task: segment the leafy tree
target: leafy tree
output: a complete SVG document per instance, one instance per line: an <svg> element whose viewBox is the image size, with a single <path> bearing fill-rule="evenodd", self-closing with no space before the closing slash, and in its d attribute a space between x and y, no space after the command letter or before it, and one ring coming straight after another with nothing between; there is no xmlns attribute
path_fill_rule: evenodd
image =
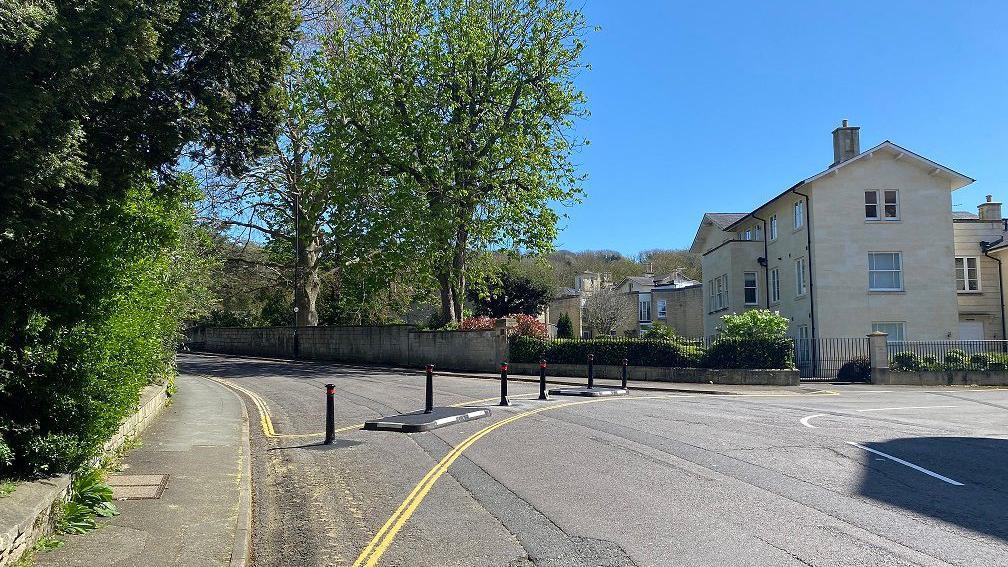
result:
<svg viewBox="0 0 1008 567"><path fill-rule="evenodd" d="M572 320L567 313L561 313L557 320L557 338L566 339L573 339L574 336Z"/></svg>
<svg viewBox="0 0 1008 567"><path fill-rule="evenodd" d="M180 320L197 316L205 305L200 275L207 271L206 234L193 226L192 208L194 181L174 171L183 158L235 173L262 151L275 126L276 108L274 87L296 25L286 0L151 0L129 3L92 0L0 4L0 193L0 287L7 294L0 307L0 434L14 456L10 466L21 475L46 474L69 470L95 451L136 403L142 385L170 377Z"/></svg>
<svg viewBox="0 0 1008 567"><path fill-rule="evenodd" d="M619 325L633 316L635 307L626 294L619 293L611 288L603 288L587 296L582 311L582 317L585 324L597 335L610 335Z"/></svg>
<svg viewBox="0 0 1008 567"><path fill-rule="evenodd" d="M569 157L578 143L569 135L573 119L585 115L583 95L572 82L581 56L584 21L580 12L569 10L562 0L527 2L491 0L400 0L381 2L362 0L351 8L344 27L332 36L324 53L326 68L323 84L336 93L326 98L339 101L325 122L346 124L352 133L358 162L377 164L394 187L408 189L412 214L401 220L417 223L429 271L438 282L443 320L461 321L473 254L493 248L521 249L532 253L546 251L555 239L558 216L551 205L577 201L580 177Z"/></svg>
<svg viewBox="0 0 1008 567"><path fill-rule="evenodd" d="M517 273L505 268L481 289L477 287L470 287L468 295L476 315L495 317L503 317L507 315L520 313L534 316L542 313L544 308L553 297L554 289L550 283L542 278L537 278L532 275Z"/></svg>
<svg viewBox="0 0 1008 567"><path fill-rule="evenodd" d="M313 55L301 55L290 64L281 86L281 128L268 153L240 176L213 178L207 183L208 197L204 203L204 215L226 229L234 240L245 244L231 249L230 259L254 269L267 269L276 275L271 284L282 289L293 289L299 327L319 324L318 299L324 281L331 285L327 293L330 305L339 305L342 275L353 265L367 265L371 270L353 270L358 277L366 273L370 279L364 287L378 290L387 284L386 274L407 262L405 242L413 241L410 222L401 222L411 214L410 201L402 196L399 188L376 175L375 169L349 155L350 140L344 122L324 110L336 107L339 101L326 98L340 96L335 90L318 88ZM251 243L266 240L281 252L269 258L250 258L243 249ZM349 287L354 289L359 280L352 279Z"/></svg>

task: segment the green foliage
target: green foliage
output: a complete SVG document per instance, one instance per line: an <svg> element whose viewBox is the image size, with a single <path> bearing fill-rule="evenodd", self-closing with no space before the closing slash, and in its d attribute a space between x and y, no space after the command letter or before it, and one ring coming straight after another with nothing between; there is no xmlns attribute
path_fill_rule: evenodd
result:
<svg viewBox="0 0 1008 567"><path fill-rule="evenodd" d="M742 340L762 340L775 341L786 338L789 324L788 319L778 313L765 309L751 309L740 313L723 316L718 334L719 338Z"/></svg>
<svg viewBox="0 0 1008 567"><path fill-rule="evenodd" d="M922 370L923 366L919 357L915 354L911 352L900 352L890 356L890 367L893 371L902 372L909 372Z"/></svg>
<svg viewBox="0 0 1008 567"><path fill-rule="evenodd" d="M574 76L585 67L580 61L585 27L582 14L560 1L504 3L488 0L463 1L382 2L364 1L354 3L337 32L327 38L320 72L323 97L335 103L324 108L324 124L348 128L356 162L377 164L389 186L409 190L411 210L401 221L412 223L426 248L425 267L440 287L443 319L459 321L473 257L492 249L523 250L534 254L548 251L557 233L557 204L571 204L579 199L581 175L570 157L583 142L572 135L573 120L586 115L583 93L574 85Z"/></svg>
<svg viewBox="0 0 1008 567"><path fill-rule="evenodd" d="M867 357L860 357L846 362L839 368L837 376L838 380L854 382L867 381L870 379L870 363Z"/></svg>
<svg viewBox="0 0 1008 567"><path fill-rule="evenodd" d="M568 364L586 364L588 354L593 354L596 364L621 365L624 358L635 366L775 369L792 367L793 342L786 340L754 340L718 339L706 347L699 341L634 338L605 338L569 340L565 339L547 340L524 337L512 337L510 355L513 362L537 362L544 357L549 363Z"/></svg>
<svg viewBox="0 0 1008 567"><path fill-rule="evenodd" d="M130 3L83 0L72 2L38 2L25 9L0 8L0 21L11 24L0 37L0 223L0 287L6 295L0 305L0 434L14 458L0 464L0 474L31 477L73 470L95 452L133 408L145 383L164 381L171 373L180 320L197 317L207 304L205 235L192 221L193 179L174 171L183 156L229 171L239 170L271 137L276 115L274 87L296 26L287 0L203 1L150 0Z"/></svg>
<svg viewBox="0 0 1008 567"><path fill-rule="evenodd" d="M565 312L560 314L557 320L557 339L574 339L573 325L570 316Z"/></svg>
<svg viewBox="0 0 1008 567"><path fill-rule="evenodd" d="M987 369L991 362L991 357L985 353L977 353L969 356L969 366L973 369L983 370Z"/></svg>
<svg viewBox="0 0 1008 567"><path fill-rule="evenodd" d="M468 298L478 316L501 317L513 314L539 315L552 298L554 293L554 288L546 278L539 273L538 277L514 272L506 267L487 281L482 288L474 286L469 289Z"/></svg>
<svg viewBox="0 0 1008 567"><path fill-rule="evenodd" d="M96 528L96 517L111 517L119 514L118 510L112 502L113 492L104 479L104 472L100 469L91 469L74 476L71 486L70 499L64 506L61 514L57 522L57 527L62 533L77 534L85 533Z"/></svg>
<svg viewBox="0 0 1008 567"><path fill-rule="evenodd" d="M951 369L962 369L966 367L968 363L968 357L965 351L958 349L952 349L945 354L944 361L946 368Z"/></svg>
<svg viewBox="0 0 1008 567"><path fill-rule="evenodd" d="M672 327L665 323L660 321L655 321L651 326L642 333L641 337L648 339L673 340L677 339L677 335Z"/></svg>
<svg viewBox="0 0 1008 567"><path fill-rule="evenodd" d="M12 481L5 480L0 482L0 498L5 497L12 493L17 487L17 483Z"/></svg>

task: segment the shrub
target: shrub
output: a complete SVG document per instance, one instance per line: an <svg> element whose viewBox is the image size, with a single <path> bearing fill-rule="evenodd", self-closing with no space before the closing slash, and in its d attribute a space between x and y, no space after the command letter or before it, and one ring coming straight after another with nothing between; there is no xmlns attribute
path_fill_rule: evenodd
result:
<svg viewBox="0 0 1008 567"><path fill-rule="evenodd" d="M968 364L968 357L964 350L954 349L947 352L944 359L944 362L947 369L964 369Z"/></svg>
<svg viewBox="0 0 1008 567"><path fill-rule="evenodd" d="M969 360L969 364L972 369L984 370L988 368L991 362L990 356L984 353L977 353L970 356Z"/></svg>
<svg viewBox="0 0 1008 567"><path fill-rule="evenodd" d="M557 320L557 338L566 339L574 339L572 320L567 313L561 313Z"/></svg>
<svg viewBox="0 0 1008 567"><path fill-rule="evenodd" d="M861 357L849 361L843 364L838 370L837 379L845 381L868 381L870 378L870 364L867 357Z"/></svg>
<svg viewBox="0 0 1008 567"><path fill-rule="evenodd" d="M658 321L652 324L642 335L642 338L662 340L673 340L677 338L677 336L673 328L665 323Z"/></svg>
<svg viewBox="0 0 1008 567"><path fill-rule="evenodd" d="M509 331L512 336L518 336L531 337L543 339L549 339L549 334L548 329L544 323L531 315L523 314L515 314L508 317L515 320L516 325Z"/></svg>
<svg viewBox="0 0 1008 567"><path fill-rule="evenodd" d="M922 369L922 365L920 359L914 353L908 352L901 352L890 356L890 367L893 371L904 372L918 371Z"/></svg>
<svg viewBox="0 0 1008 567"><path fill-rule="evenodd" d="M482 316L480 317L472 317L464 319L462 321L458 326L458 330L464 331L493 330L496 323L496 319L488 316Z"/></svg>
<svg viewBox="0 0 1008 567"><path fill-rule="evenodd" d="M739 341L724 339L717 340L706 350L696 342L649 339L602 338L583 340L571 340L567 339L547 340L529 337L512 337L510 359L514 362L537 362L544 357L549 363L564 364L586 364L588 354L593 354L595 363L605 365L621 365L624 358L633 366L676 367L747 368L790 368L793 348L791 342L785 338L777 341Z"/></svg>
<svg viewBox="0 0 1008 567"><path fill-rule="evenodd" d="M765 309L753 309L737 314L731 314L723 316L718 338L741 340L765 340L773 342L786 338L789 324L789 320L778 313Z"/></svg>
<svg viewBox="0 0 1008 567"><path fill-rule="evenodd" d="M923 356L921 360L922 369L927 370L935 370L939 369L939 362L936 357L931 355Z"/></svg>
<svg viewBox="0 0 1008 567"><path fill-rule="evenodd" d="M700 359L700 365L707 368L735 368L768 369L789 368L793 367L793 343L785 337L753 339L742 339L726 338L718 336L708 347Z"/></svg>

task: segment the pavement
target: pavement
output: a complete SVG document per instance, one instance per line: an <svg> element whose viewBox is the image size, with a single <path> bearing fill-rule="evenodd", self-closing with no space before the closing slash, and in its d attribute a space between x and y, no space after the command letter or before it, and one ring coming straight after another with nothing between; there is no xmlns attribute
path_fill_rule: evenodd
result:
<svg viewBox="0 0 1008 567"><path fill-rule="evenodd" d="M169 475L161 498L116 501L120 516L99 521L100 527L87 535L60 536L66 542L61 548L35 556L35 565L59 567L82 566L241 566L248 556L249 478L247 471L247 415L239 397L221 385L206 379L183 374L177 378L178 390L165 410L142 434L140 446L130 450L123 460L123 475Z"/></svg>
<svg viewBox="0 0 1008 567"><path fill-rule="evenodd" d="M498 407L497 383L468 376L437 375L435 382L436 405L491 407L491 417L419 434L361 430L363 421L423 408L423 371L185 354L178 357L181 371L215 378L244 397L253 418L251 432L254 501L253 564L257 566L303 565L784 566L1008 566L1008 389L958 387L935 388L813 384L791 389L732 387L730 393L631 390L629 396L538 401L536 383L514 382L510 389L513 407ZM336 383L336 444L322 445L326 383Z"/></svg>

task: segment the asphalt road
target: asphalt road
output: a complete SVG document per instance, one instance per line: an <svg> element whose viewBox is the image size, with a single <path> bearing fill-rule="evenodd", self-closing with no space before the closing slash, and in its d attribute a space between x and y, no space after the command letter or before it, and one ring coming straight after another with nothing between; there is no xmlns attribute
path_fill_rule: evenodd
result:
<svg viewBox="0 0 1008 567"><path fill-rule="evenodd" d="M953 388L935 389L831 385L826 392L738 395L632 392L632 397L535 401L536 385L511 382L513 408L493 407L499 390L495 381L443 376L434 383L438 406L476 401L493 408L491 417L419 434L359 430L364 419L422 409L423 374L314 363L295 363L181 354L180 371L216 378L241 388L251 416L264 404L272 429L253 423L254 559L255 566L376 564L383 565L585 565L782 566L955 565L975 567L1008 565L1008 390ZM337 385L337 443L323 447L324 383Z"/></svg>

